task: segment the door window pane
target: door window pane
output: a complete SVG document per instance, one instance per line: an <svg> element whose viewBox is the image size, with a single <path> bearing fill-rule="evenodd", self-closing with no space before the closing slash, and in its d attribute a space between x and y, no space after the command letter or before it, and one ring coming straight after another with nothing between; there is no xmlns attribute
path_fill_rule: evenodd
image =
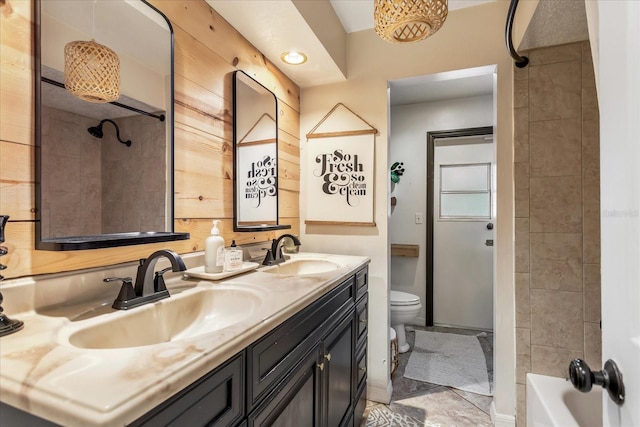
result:
<svg viewBox="0 0 640 427"><path fill-rule="evenodd" d="M439 215L440 219L486 219L491 218L491 164L486 162L481 164L456 164L440 165L440 210Z"/></svg>
<svg viewBox="0 0 640 427"><path fill-rule="evenodd" d="M456 191L461 191L465 192L474 191L489 191L490 169L490 165L484 164L478 165L441 165L441 186L443 192Z"/></svg>
<svg viewBox="0 0 640 427"><path fill-rule="evenodd" d="M441 218L490 218L490 196L487 191L486 193L446 193L441 195L440 204L440 208Z"/></svg>

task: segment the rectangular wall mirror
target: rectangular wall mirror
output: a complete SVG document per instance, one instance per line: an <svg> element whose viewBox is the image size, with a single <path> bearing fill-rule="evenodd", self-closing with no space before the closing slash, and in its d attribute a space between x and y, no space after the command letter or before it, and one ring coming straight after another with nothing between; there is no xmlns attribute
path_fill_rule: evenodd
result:
<svg viewBox="0 0 640 427"><path fill-rule="evenodd" d="M71 0L36 0L35 5L36 34L34 39L36 59L36 248L43 250L80 250L188 239L189 233L174 233L173 202L173 30L165 16L144 0L81 1ZM114 62L119 63L119 73L109 74ZM120 83L118 96L113 83L118 74ZM118 57L105 66L100 58ZM100 102L103 95L113 98L113 102Z"/></svg>
<svg viewBox="0 0 640 427"><path fill-rule="evenodd" d="M278 221L278 145L277 100L274 94L242 71L235 71L233 80L234 128L234 231L256 231L291 228L291 225L280 225Z"/></svg>

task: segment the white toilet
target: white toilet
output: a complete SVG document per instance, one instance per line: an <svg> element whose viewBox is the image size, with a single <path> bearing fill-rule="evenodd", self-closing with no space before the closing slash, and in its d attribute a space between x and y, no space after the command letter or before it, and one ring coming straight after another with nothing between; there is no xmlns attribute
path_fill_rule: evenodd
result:
<svg viewBox="0 0 640 427"><path fill-rule="evenodd" d="M398 340L398 348L400 353L404 353L408 351L410 347L406 340L404 324L412 321L419 313L422 307L419 296L408 293L390 290L390 320L391 326L396 332Z"/></svg>

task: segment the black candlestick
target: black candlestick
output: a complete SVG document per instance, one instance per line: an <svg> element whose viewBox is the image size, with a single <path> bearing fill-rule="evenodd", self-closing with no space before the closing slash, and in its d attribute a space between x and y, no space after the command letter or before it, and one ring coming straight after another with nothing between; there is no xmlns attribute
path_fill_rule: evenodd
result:
<svg viewBox="0 0 640 427"><path fill-rule="evenodd" d="M3 298L1 291L0 293L0 336L4 336L15 332L23 328L24 324L22 321L11 319L4 314L2 306ZM4 243L4 228L10 216L5 215L0 215L0 243ZM0 257L5 255L8 253L8 249L4 246L0 246ZM0 263L0 272L6 268L6 266ZM0 273L0 283L4 278Z"/></svg>

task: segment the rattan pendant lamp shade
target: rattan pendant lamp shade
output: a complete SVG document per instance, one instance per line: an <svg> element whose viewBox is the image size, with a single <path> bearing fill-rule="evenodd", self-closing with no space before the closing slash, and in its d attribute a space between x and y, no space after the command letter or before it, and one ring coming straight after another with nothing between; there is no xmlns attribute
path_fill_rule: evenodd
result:
<svg viewBox="0 0 640 427"><path fill-rule="evenodd" d="M120 95L120 63L117 54L109 48L92 40L90 41L74 41L66 44L64 51L65 57L65 86L68 91L77 97L86 101L96 103L105 103L117 100Z"/></svg>
<svg viewBox="0 0 640 427"><path fill-rule="evenodd" d="M448 14L448 0L375 0L374 15L375 31L384 40L395 43L404 43L422 40L438 31L445 21Z"/></svg>

